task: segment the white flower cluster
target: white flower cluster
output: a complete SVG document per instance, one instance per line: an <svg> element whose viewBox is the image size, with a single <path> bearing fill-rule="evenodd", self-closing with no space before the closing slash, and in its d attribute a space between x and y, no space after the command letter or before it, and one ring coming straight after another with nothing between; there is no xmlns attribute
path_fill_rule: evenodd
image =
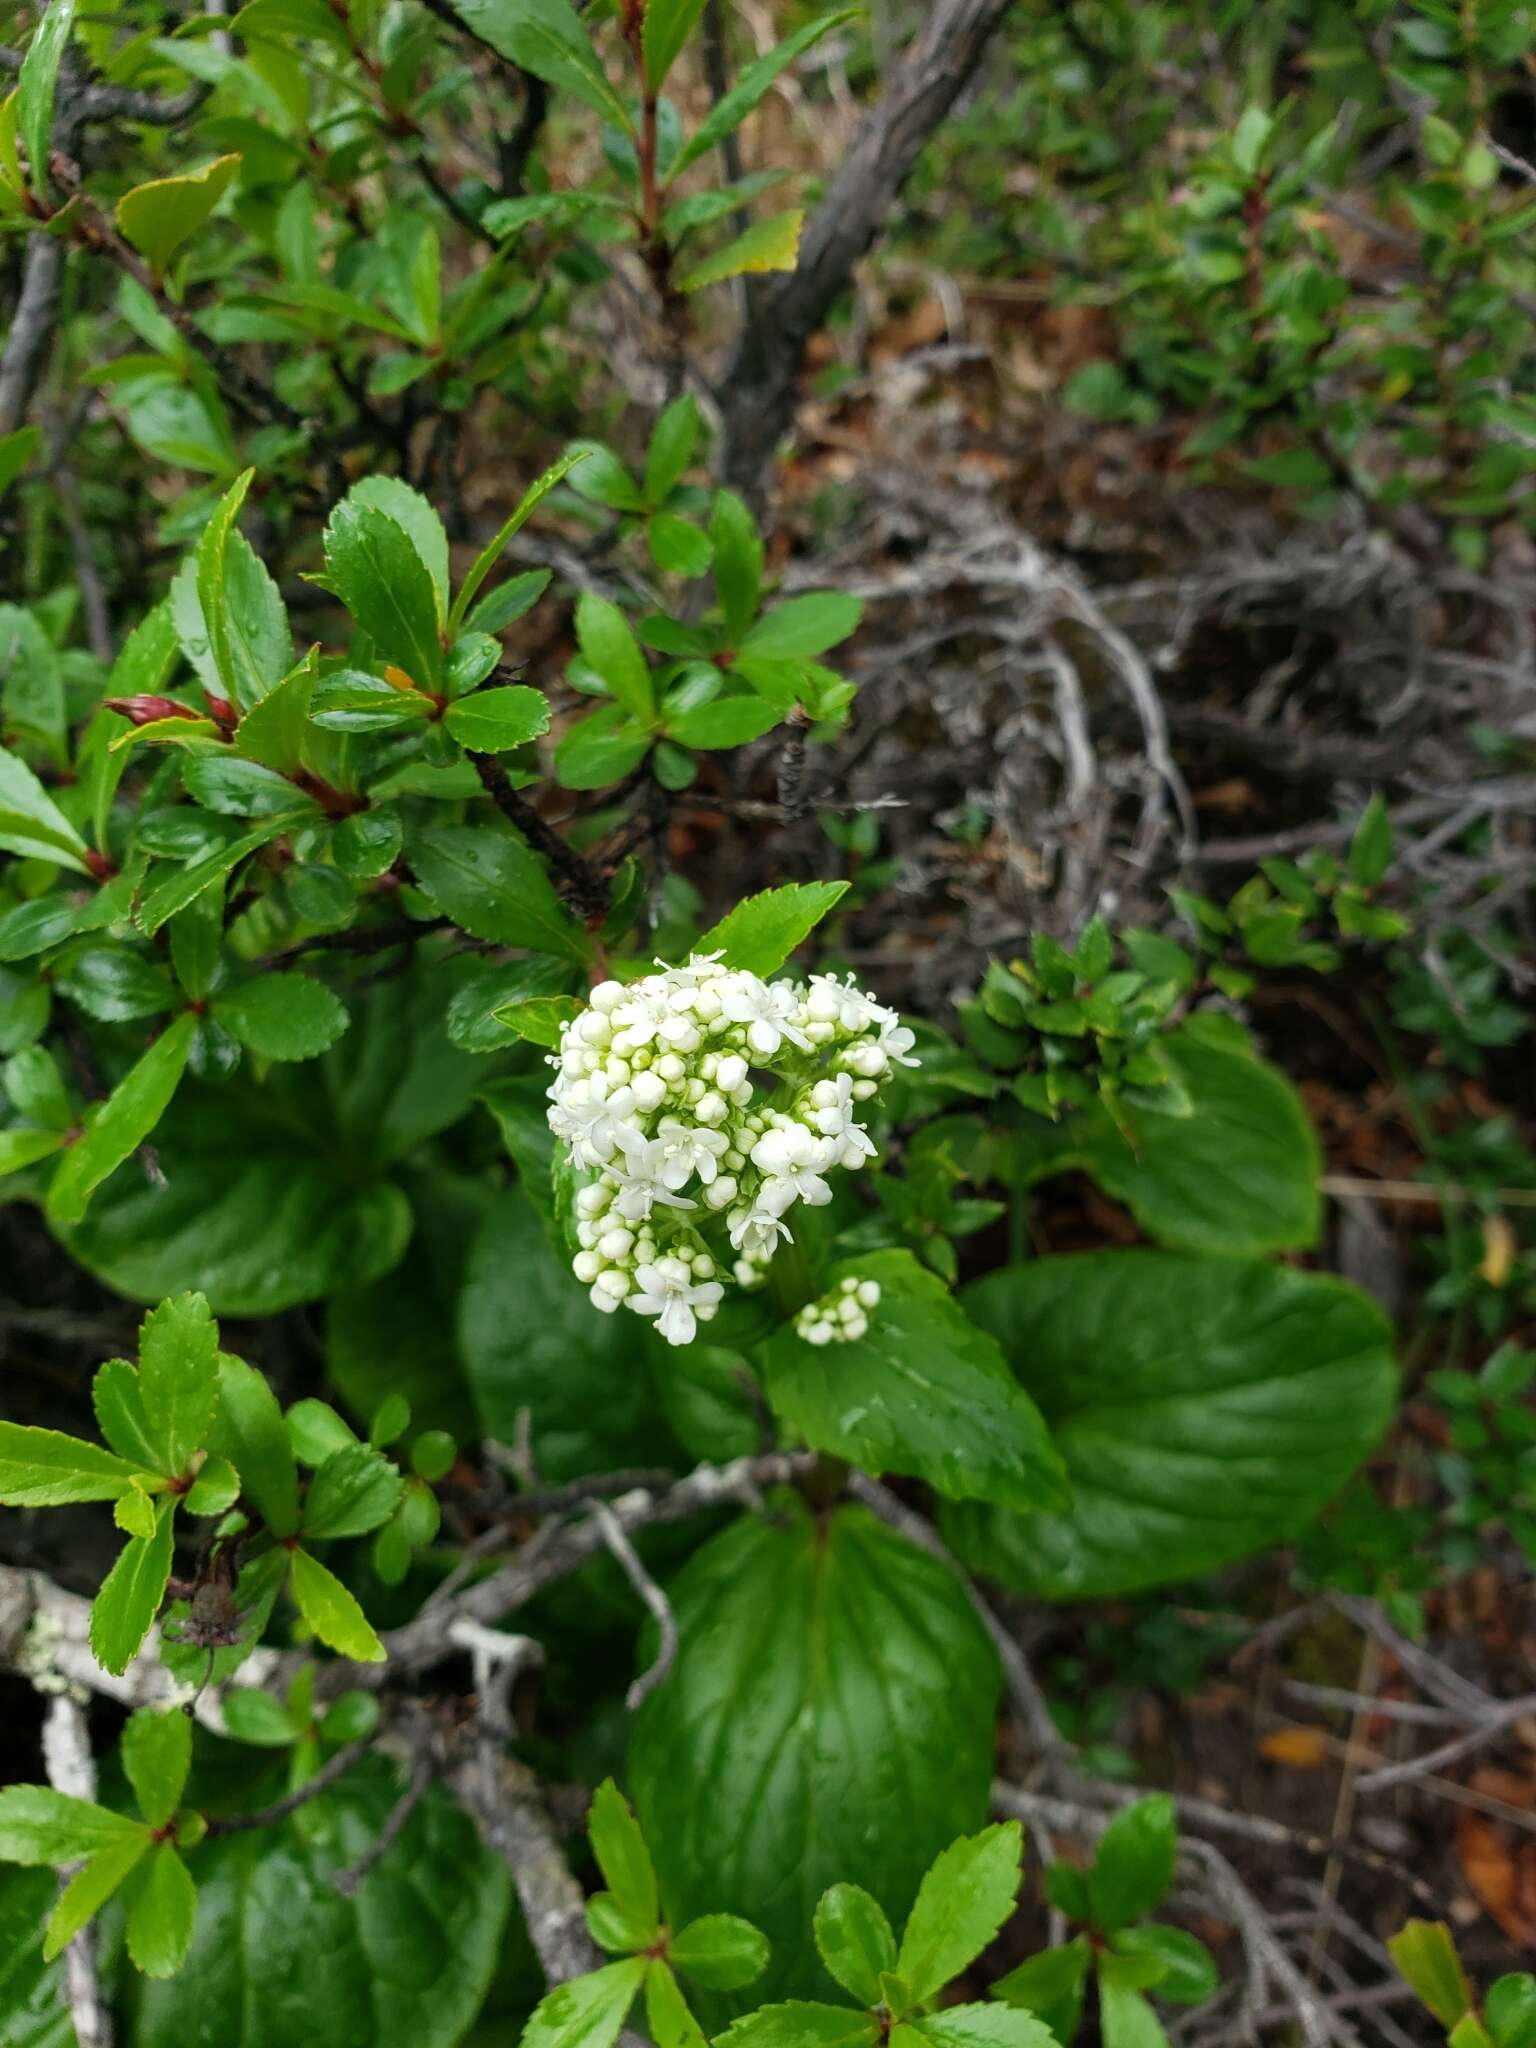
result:
<svg viewBox="0 0 1536 2048"><path fill-rule="evenodd" d="M812 976L808 984L774 983L697 955L683 968L664 969L627 985L607 980L592 990L588 1007L562 1029L548 1122L576 1165L597 1175L577 1196L577 1274L604 1312L624 1304L654 1320L666 1341L684 1345L716 1314L723 1292L719 1265L700 1232L715 1223L732 1249L738 1282L757 1281L780 1243L793 1240L786 1216L798 1201L817 1207L830 1201L829 1169L862 1166L876 1148L856 1114L897 1064L913 1066L913 1035L892 1012L833 975Z"/></svg>
<svg viewBox="0 0 1536 2048"><path fill-rule="evenodd" d="M879 1303L881 1291L877 1282L855 1276L846 1277L832 1290L819 1300L808 1304L800 1310L795 1320L796 1333L805 1341L815 1346L851 1342L867 1334L870 1314Z"/></svg>

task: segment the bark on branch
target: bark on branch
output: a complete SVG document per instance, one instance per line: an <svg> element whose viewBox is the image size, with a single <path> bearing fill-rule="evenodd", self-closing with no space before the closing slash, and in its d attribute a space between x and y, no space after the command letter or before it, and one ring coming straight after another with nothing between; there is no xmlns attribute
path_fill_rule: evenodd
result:
<svg viewBox="0 0 1536 2048"><path fill-rule="evenodd" d="M866 114L842 165L804 231L796 270L758 288L721 386L726 437L725 478L738 490L754 492L793 416L797 380L807 345L883 224L920 151L970 80L991 36L1009 10L1010 0L936 0L924 29L891 74L878 103Z"/></svg>

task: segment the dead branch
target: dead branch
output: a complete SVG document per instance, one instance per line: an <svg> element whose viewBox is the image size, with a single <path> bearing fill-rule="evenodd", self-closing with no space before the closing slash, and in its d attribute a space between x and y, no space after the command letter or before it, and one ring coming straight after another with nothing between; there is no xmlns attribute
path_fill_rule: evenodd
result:
<svg viewBox="0 0 1536 2048"><path fill-rule="evenodd" d="M51 1698L43 1729L43 1751L48 1782L57 1790L77 1799L95 1801L96 1773L85 1712L72 1693L64 1691ZM97 1964L97 1929L93 1922L80 1929L65 1950L67 1998L78 2048L113 2048L113 2025L102 1995Z"/></svg>
<svg viewBox="0 0 1536 2048"><path fill-rule="evenodd" d="M736 488L754 493L793 415L797 383L806 348L887 216L922 147L968 83L993 32L1008 12L1008 0L936 0L915 42L889 76L878 103L865 116L838 171L803 232L797 268L781 281L756 291L720 388L726 436L724 475Z"/></svg>
<svg viewBox="0 0 1536 2048"><path fill-rule="evenodd" d="M605 1545L656 1622L659 1636L657 1653L650 1666L632 1682L626 1694L626 1705L633 1713L668 1674L676 1657L679 1640L677 1622L665 1593L647 1571L613 1511L604 1500L593 1503L592 1513L601 1531Z"/></svg>

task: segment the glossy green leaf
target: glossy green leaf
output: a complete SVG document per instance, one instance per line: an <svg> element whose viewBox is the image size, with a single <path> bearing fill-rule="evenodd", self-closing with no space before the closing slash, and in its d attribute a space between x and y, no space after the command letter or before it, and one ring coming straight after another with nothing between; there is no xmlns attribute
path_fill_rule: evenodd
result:
<svg viewBox="0 0 1536 2048"><path fill-rule="evenodd" d="M849 890L846 881L785 884L742 900L700 939L693 950L701 954L722 953L724 965L768 977L778 971Z"/></svg>
<svg viewBox="0 0 1536 2048"><path fill-rule="evenodd" d="M1114 1936L1113 1946L1117 1954L1147 1958L1159 1965L1162 1972L1154 1982L1158 2000L1184 2004L1198 2004L1214 1995L1221 1979L1214 1959L1203 1942L1180 1927L1153 1925L1125 1928Z"/></svg>
<svg viewBox="0 0 1536 2048"><path fill-rule="evenodd" d="M667 405L657 419L648 448L643 480L645 502L652 508L663 506L693 459L698 439L700 420L697 404L691 392L684 391ZM645 30L648 37L653 31L653 20L662 10L653 8L646 13ZM674 0L673 12L677 11L678 0ZM679 0L684 7L692 0Z"/></svg>
<svg viewBox="0 0 1536 2048"><path fill-rule="evenodd" d="M650 93L658 92L702 14L705 0L649 0L643 22L642 48L645 83Z"/></svg>
<svg viewBox="0 0 1536 2048"><path fill-rule="evenodd" d="M195 1452L206 1447L219 1404L218 1331L203 1295L187 1293L166 1301L144 1318L140 1333L140 1362L137 1390L149 1446L155 1454L151 1469L172 1477L183 1473Z"/></svg>
<svg viewBox="0 0 1536 2048"><path fill-rule="evenodd" d="M207 637L201 660L195 647L188 645L182 612L177 613L177 625L190 660L239 711L248 711L293 670L293 645L286 612L274 580L234 525L255 472L247 469L219 502L194 552L190 584L173 586L173 605L194 595L198 618L185 621L195 638L199 631Z"/></svg>
<svg viewBox="0 0 1536 2048"><path fill-rule="evenodd" d="M881 2027L871 2014L837 2006L804 2001L790 2001L766 2006L739 2019L716 2038L714 2048L873 2048L881 2038Z"/></svg>
<svg viewBox="0 0 1536 2048"><path fill-rule="evenodd" d="M1100 2022L1104 2048L1168 2048L1167 2035L1135 1980L1134 1964L1107 1953L1100 1960L1098 1972Z"/></svg>
<svg viewBox="0 0 1536 2048"><path fill-rule="evenodd" d="M1485 2014L1488 2030L1496 2048L1536 2048L1536 1976L1525 1972L1502 1975L1489 1988L1485 2002Z"/></svg>
<svg viewBox="0 0 1536 2048"><path fill-rule="evenodd" d="M293 1596L306 1623L318 1638L341 1655L362 1662L382 1662L387 1654L354 1595L329 1569L301 1548L291 1553L290 1584Z"/></svg>
<svg viewBox="0 0 1536 2048"><path fill-rule="evenodd" d="M482 1846L473 1823L438 1787L429 1792L355 1897L342 1896L331 1877L365 1857L400 1796L398 1777L383 1764L363 1763L281 1825L210 1839L194 1855L200 1905L191 1950L178 1976L136 1988L133 2048L311 2048L346 2043L373 2048L458 2048L485 1998L507 1924L509 1887L505 1866Z"/></svg>
<svg viewBox="0 0 1536 2048"><path fill-rule="evenodd" d="M377 505L350 496L333 510L324 532L327 578L360 627L368 634L385 660L398 666L420 687L434 686L442 677L444 651L440 634L437 587L431 569L414 539L400 522Z"/></svg>
<svg viewBox="0 0 1536 2048"><path fill-rule="evenodd" d="M135 915L140 931L152 937L168 920L192 904L204 892L224 880L243 859L301 823L309 822L312 814L299 810L269 818L232 842L175 871L146 892Z"/></svg>
<svg viewBox="0 0 1536 2048"><path fill-rule="evenodd" d="M177 1018L150 1046L91 1117L83 1136L64 1156L49 1189L47 1207L50 1220L61 1224L76 1223L84 1216L93 1192L153 1133L181 1080L197 1026L197 1018L188 1012Z"/></svg>
<svg viewBox="0 0 1536 2048"><path fill-rule="evenodd" d="M46 1507L70 1503L116 1499L134 1483L132 1467L111 1451L61 1432L0 1420L0 1503L13 1507Z"/></svg>
<svg viewBox="0 0 1536 2048"><path fill-rule="evenodd" d="M791 598L765 612L740 639L740 653L772 659L813 657L845 641L857 628L863 610L861 599L826 590Z"/></svg>
<svg viewBox="0 0 1536 2048"><path fill-rule="evenodd" d="M1411 1988L1442 2026L1449 2028L1474 2006L1473 1996L1457 1952L1455 1939L1447 1923L1412 1919L1386 1943L1393 1963Z"/></svg>
<svg viewBox="0 0 1536 2048"><path fill-rule="evenodd" d="M859 1886L838 1882L823 1893L815 1909L813 1929L817 1950L828 1972L861 2006L872 2008L882 2002L881 1977L896 1970L897 1945L890 1923L879 1902Z"/></svg>
<svg viewBox="0 0 1536 2048"><path fill-rule="evenodd" d="M567 0L451 0L455 11L470 30L513 64L574 97L622 130L633 131L628 108L612 87L580 16Z"/></svg>
<svg viewBox="0 0 1536 2048"><path fill-rule="evenodd" d="M191 1721L179 1708L163 1710L144 1708L131 1715L122 1733L120 1751L125 1772L136 1797L142 1817L150 1828L158 1828L168 1821L181 1802L191 1762Z"/></svg>
<svg viewBox="0 0 1536 2048"><path fill-rule="evenodd" d="M976 1504L945 1507L944 1525L952 1544L970 1565L1022 1591L1060 1599L1095 1597L1201 1574L1292 1534L1309 1522L1371 1449L1391 1413L1397 1385L1386 1320L1368 1299L1333 1279L1253 1262L1123 1250L1043 1259L991 1274L964 1292L966 1312L994 1337L1048 1422L1072 1486L1072 1508L1020 1518Z"/></svg>
<svg viewBox="0 0 1536 2048"><path fill-rule="evenodd" d="M652 1862L632 1810L611 1778L596 1789L586 1823L594 1854L616 1908L634 1934L638 1945L654 1939L659 1919L659 1895Z"/></svg>
<svg viewBox="0 0 1536 2048"><path fill-rule="evenodd" d="M932 2048L1055 2048L1056 2036L1043 2022L1022 2011L993 2003L952 2006L931 2016L905 2023L894 2031L891 2037L892 2048L915 2048L918 2043L932 2044ZM902 2035L913 2036L912 2043L903 2042Z"/></svg>
<svg viewBox="0 0 1536 2048"><path fill-rule="evenodd" d="M653 1958L648 1965L645 1978L645 1994L647 2023L656 2048L707 2048L705 2036L689 2008L678 1983L667 1963Z"/></svg>
<svg viewBox="0 0 1536 2048"><path fill-rule="evenodd" d="M88 872L85 842L66 816L53 803L35 774L19 757L0 746L0 850L60 865L81 873Z"/></svg>
<svg viewBox="0 0 1536 2048"><path fill-rule="evenodd" d="M743 636L753 619L759 600L763 562L763 547L756 523L744 502L730 490L717 492L709 530L714 552L714 580L727 634L733 642Z"/></svg>
<svg viewBox="0 0 1536 2048"><path fill-rule="evenodd" d="M98 1592L90 1611L89 1640L94 1655L107 1671L120 1675L139 1651L164 1598L172 1563L174 1501L166 1500L157 1504L155 1533L149 1537L131 1536Z"/></svg>
<svg viewBox="0 0 1536 2048"><path fill-rule="evenodd" d="M75 0L49 0L25 53L17 84L17 128L26 147L32 190L46 208L49 196L48 166L53 129L54 104L59 71L75 15Z"/></svg>
<svg viewBox="0 0 1536 2048"><path fill-rule="evenodd" d="M713 552L708 536L693 523L672 513L662 512L651 515L646 524L647 543L656 566L665 573L694 578L702 575L709 569Z"/></svg>
<svg viewBox="0 0 1536 2048"><path fill-rule="evenodd" d="M642 724L655 718L654 688L650 668L625 616L613 602L586 591L578 601L575 617L576 634L584 657L607 686L614 699Z"/></svg>
<svg viewBox="0 0 1536 2048"><path fill-rule="evenodd" d="M493 539L480 551L465 577L449 615L449 631L455 635L465 623L493 633L501 628L469 612L484 582L508 544L545 496L587 457L585 449L577 448L567 451L535 480ZM550 580L546 571L534 571L511 581L529 588L537 582L536 597ZM493 593L476 611L484 612L498 593ZM514 613L500 623L509 623Z"/></svg>
<svg viewBox="0 0 1536 2048"><path fill-rule="evenodd" d="M533 1453L539 1472L554 1484L656 1454L664 1460L671 1446L654 1413L657 1406L636 1317L601 1315L572 1278L567 1260L555 1254L529 1198L516 1188L497 1198L472 1244L458 1306L458 1347L480 1419L480 1433L503 1442L515 1441L519 1411L529 1412Z"/></svg>
<svg viewBox="0 0 1536 2048"><path fill-rule="evenodd" d="M562 905L544 866L520 836L509 829L484 826L435 826L416 833L409 844L417 878L441 911L474 937L545 952L584 964L592 950L585 931Z"/></svg>
<svg viewBox="0 0 1536 2048"><path fill-rule="evenodd" d="M683 170L718 146L753 111L782 72L826 33L853 17L858 10L849 8L830 13L801 27L765 55L744 67L732 88L723 94L669 166L668 181L674 180Z"/></svg>
<svg viewBox="0 0 1536 2048"><path fill-rule="evenodd" d="M573 790L597 789L622 779L641 763L652 746L654 735L646 726L638 725L620 704L611 704L572 724L562 737L555 753L556 774L561 786Z"/></svg>
<svg viewBox="0 0 1536 2048"><path fill-rule="evenodd" d="M1172 1880L1177 1846L1177 1830L1172 1800L1165 1794L1151 1794L1119 1811L1100 1839L1088 1880L1094 1926L1103 1931L1115 1931L1146 1916L1161 1902Z"/></svg>
<svg viewBox="0 0 1536 2048"><path fill-rule="evenodd" d="M694 1983L711 1990L733 1991L753 1982L766 1970L771 1950L766 1938L750 1923L732 1914L714 1913L698 1917L673 1936L668 1949L668 1960Z"/></svg>
<svg viewBox="0 0 1536 2048"><path fill-rule="evenodd" d="M340 998L321 982L301 973L284 972L263 975L215 998L211 1011L244 1045L265 1058L282 1061L312 1059L332 1046L347 1028L350 1016Z"/></svg>
<svg viewBox="0 0 1536 2048"><path fill-rule="evenodd" d="M902 1937L895 1969L916 2004L927 2004L992 1941L1013 1911L1021 1878L1022 1830L1018 1821L994 1823L975 1836L958 1840L940 1854L923 1879Z"/></svg>
<svg viewBox="0 0 1536 2048"><path fill-rule="evenodd" d="M690 710L669 716L665 724L668 736L684 746L708 750L733 747L745 744L769 731L780 722L781 714L777 707L755 696L719 697Z"/></svg>
<svg viewBox="0 0 1536 2048"><path fill-rule="evenodd" d="M393 1511L400 1496L401 1480L397 1468L376 1451L362 1444L349 1444L331 1454L316 1471L304 1503L303 1532L307 1539L318 1540L365 1534L383 1524Z"/></svg>
<svg viewBox="0 0 1536 2048"><path fill-rule="evenodd" d="M897 1472L922 1478L953 1501L987 1500L1020 1510L1064 1507L1069 1496L1061 1461L1041 1414L1010 1372L993 1336L968 1319L941 1280L905 1250L885 1250L843 1261L821 1277L826 1288L849 1276L877 1281L882 1292L866 1335L851 1342L816 1347L799 1335L792 1321L783 1324L759 1351L772 1406L815 1448L842 1457L872 1472Z"/></svg>
<svg viewBox="0 0 1536 2048"><path fill-rule="evenodd" d="M443 719L448 730L464 747L483 752L504 752L530 741L548 730L550 722L549 702L542 692L525 686L517 685L484 689L453 703Z"/></svg>
<svg viewBox="0 0 1536 2048"><path fill-rule="evenodd" d="M209 1445L239 1471L243 1490L275 1537L293 1537L300 1525L297 1469L278 1401L264 1375L241 1360L225 1355L220 1358L220 1414Z"/></svg>
<svg viewBox="0 0 1536 2048"><path fill-rule="evenodd" d="M55 1904L45 1926L42 1949L43 1960L50 1963L115 1894L144 1857L151 1852L151 1840L147 1829L139 1828L95 1852L72 1877Z"/></svg>
<svg viewBox="0 0 1536 2048"><path fill-rule="evenodd" d="M175 1845L164 1840L136 1867L125 1889L127 1950L135 1966L147 1979L172 1977L182 1965L192 1942L197 1910L197 1889Z"/></svg>
<svg viewBox="0 0 1536 2048"><path fill-rule="evenodd" d="M12 1784L0 1789L0 1860L23 1865L50 1865L56 1867L132 1839L142 1839L144 1830L137 1822L95 1804L38 1784Z"/></svg>
<svg viewBox="0 0 1536 2048"><path fill-rule="evenodd" d="M398 477L375 475L360 479L348 492L348 503L372 507L384 513L406 532L433 582L439 626L445 625L448 617L450 566L448 537L440 516L426 498ZM435 243L426 236L418 246L428 254L435 252Z"/></svg>
<svg viewBox="0 0 1536 2048"><path fill-rule="evenodd" d="M768 1935L773 1953L761 1990L768 1997L821 1979L810 1930L814 1903L829 1882L860 1882L892 1913L905 1912L936 1850L984 1817L991 1768L992 1721L998 1681L995 1653L953 1574L854 1507L817 1517L793 1496L782 1496L766 1519L744 1518L699 1549L668 1589L680 1630L678 1661L638 1712L630 1753L635 1805L660 1877L664 1910L674 1926L717 1909L741 1915Z"/></svg>
<svg viewBox="0 0 1536 2048"><path fill-rule="evenodd" d="M242 159L234 153L223 155L197 172L158 179L133 187L118 201L115 212L116 224L126 240L144 256L157 276L162 274L171 255L209 220L236 176Z"/></svg>
<svg viewBox="0 0 1536 2048"><path fill-rule="evenodd" d="M617 1962L559 1985L547 1993L535 2009L522 2036L520 2048L611 2048L646 1977L647 1960L636 1957Z"/></svg>

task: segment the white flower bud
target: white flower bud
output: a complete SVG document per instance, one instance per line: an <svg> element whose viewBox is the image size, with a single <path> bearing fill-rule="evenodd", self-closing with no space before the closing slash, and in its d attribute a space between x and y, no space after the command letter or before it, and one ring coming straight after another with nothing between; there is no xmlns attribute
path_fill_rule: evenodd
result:
<svg viewBox="0 0 1536 2048"><path fill-rule="evenodd" d="M634 1075L631 1084L637 1106L643 1113L648 1114L655 1110L667 1096L667 1083L656 1071L644 1071Z"/></svg>
<svg viewBox="0 0 1536 2048"><path fill-rule="evenodd" d="M603 1260L595 1250L583 1250L576 1255L572 1262L572 1269L578 1280L588 1284L595 1282L603 1269Z"/></svg>
<svg viewBox="0 0 1536 2048"><path fill-rule="evenodd" d="M598 1242L597 1248L604 1259L615 1263L624 1260L634 1244L634 1233L624 1227L616 1227L605 1232Z"/></svg>

